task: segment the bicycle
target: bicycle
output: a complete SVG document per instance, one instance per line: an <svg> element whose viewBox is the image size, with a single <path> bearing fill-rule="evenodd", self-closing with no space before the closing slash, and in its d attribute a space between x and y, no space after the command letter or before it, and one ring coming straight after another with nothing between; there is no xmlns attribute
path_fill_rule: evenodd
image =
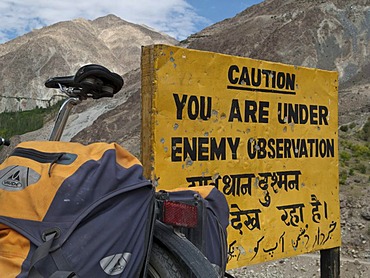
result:
<svg viewBox="0 0 370 278"><path fill-rule="evenodd" d="M150 232L147 244L149 253L145 263L141 272L143 277L161 277L165 278L182 277L223 277L225 274L226 260L226 235L223 235L225 240L219 242L219 248L223 252L222 256L224 261L222 266L216 266L209 261L205 256L204 245L207 240L204 235L204 230L207 228L204 219L206 210L199 200L194 200L189 203L196 203L197 209L195 213L197 221L194 226L190 229L186 219L176 219L176 224L166 220L163 216L162 211L165 202L168 198L168 193L159 191L155 196L154 223ZM68 76L54 77L47 80L44 85L48 88L59 89L60 92L67 96L60 109L50 136L49 141L59 141L61 137L71 111L74 106L89 98L96 99L107 97L112 97L122 89L124 82L121 76L100 65L91 64L81 67L74 75ZM10 141L0 137L0 144L9 145ZM177 202L170 203L166 210L171 210L171 205L178 209ZM65 277L77 277L77 274L69 274Z"/></svg>

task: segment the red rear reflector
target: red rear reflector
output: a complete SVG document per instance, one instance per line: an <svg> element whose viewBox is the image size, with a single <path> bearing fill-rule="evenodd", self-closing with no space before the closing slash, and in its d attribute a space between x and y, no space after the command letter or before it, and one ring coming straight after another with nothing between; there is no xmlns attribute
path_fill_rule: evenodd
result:
<svg viewBox="0 0 370 278"><path fill-rule="evenodd" d="M167 224L177 226L189 228L193 228L197 226L198 218L197 207L193 205L186 204L172 201L164 201L163 206L163 222Z"/></svg>

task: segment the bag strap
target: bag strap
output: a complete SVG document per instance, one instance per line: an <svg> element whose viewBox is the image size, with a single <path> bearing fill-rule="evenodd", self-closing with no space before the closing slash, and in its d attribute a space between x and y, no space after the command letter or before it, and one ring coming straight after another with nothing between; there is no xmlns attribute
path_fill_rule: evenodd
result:
<svg viewBox="0 0 370 278"><path fill-rule="evenodd" d="M28 273L28 278L43 278L43 277L36 268L37 264L42 261L49 255L52 244L58 233L59 232L55 231L50 233L44 234L44 243L39 246L35 251L31 259L30 268L29 275ZM74 272L70 271L62 271L58 270L51 275L50 278L77 278L77 276ZM57 257L61 257L59 253Z"/></svg>
<svg viewBox="0 0 370 278"><path fill-rule="evenodd" d="M77 276L74 272L64 271L57 271L51 275L50 278L77 278Z"/></svg>

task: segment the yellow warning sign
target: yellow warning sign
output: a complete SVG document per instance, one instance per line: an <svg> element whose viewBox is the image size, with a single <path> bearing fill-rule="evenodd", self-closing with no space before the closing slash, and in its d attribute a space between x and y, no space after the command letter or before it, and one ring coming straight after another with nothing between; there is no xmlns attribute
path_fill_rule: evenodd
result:
<svg viewBox="0 0 370 278"><path fill-rule="evenodd" d="M319 70L163 45L155 45L142 48L142 159L147 177L152 179L160 189L214 185L227 197L230 210L230 224L228 230L228 269L340 246L340 221L338 179L338 112L337 73Z"/></svg>

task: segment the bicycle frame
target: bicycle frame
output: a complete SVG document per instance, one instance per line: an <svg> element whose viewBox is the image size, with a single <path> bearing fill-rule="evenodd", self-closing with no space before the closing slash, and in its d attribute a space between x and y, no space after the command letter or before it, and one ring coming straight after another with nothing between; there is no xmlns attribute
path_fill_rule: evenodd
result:
<svg viewBox="0 0 370 278"><path fill-rule="evenodd" d="M66 125L68 119L70 114L73 107L81 102L82 101L77 98L70 97L65 100L60 109L57 115L53 129L49 138L49 141L60 141L62 135Z"/></svg>

